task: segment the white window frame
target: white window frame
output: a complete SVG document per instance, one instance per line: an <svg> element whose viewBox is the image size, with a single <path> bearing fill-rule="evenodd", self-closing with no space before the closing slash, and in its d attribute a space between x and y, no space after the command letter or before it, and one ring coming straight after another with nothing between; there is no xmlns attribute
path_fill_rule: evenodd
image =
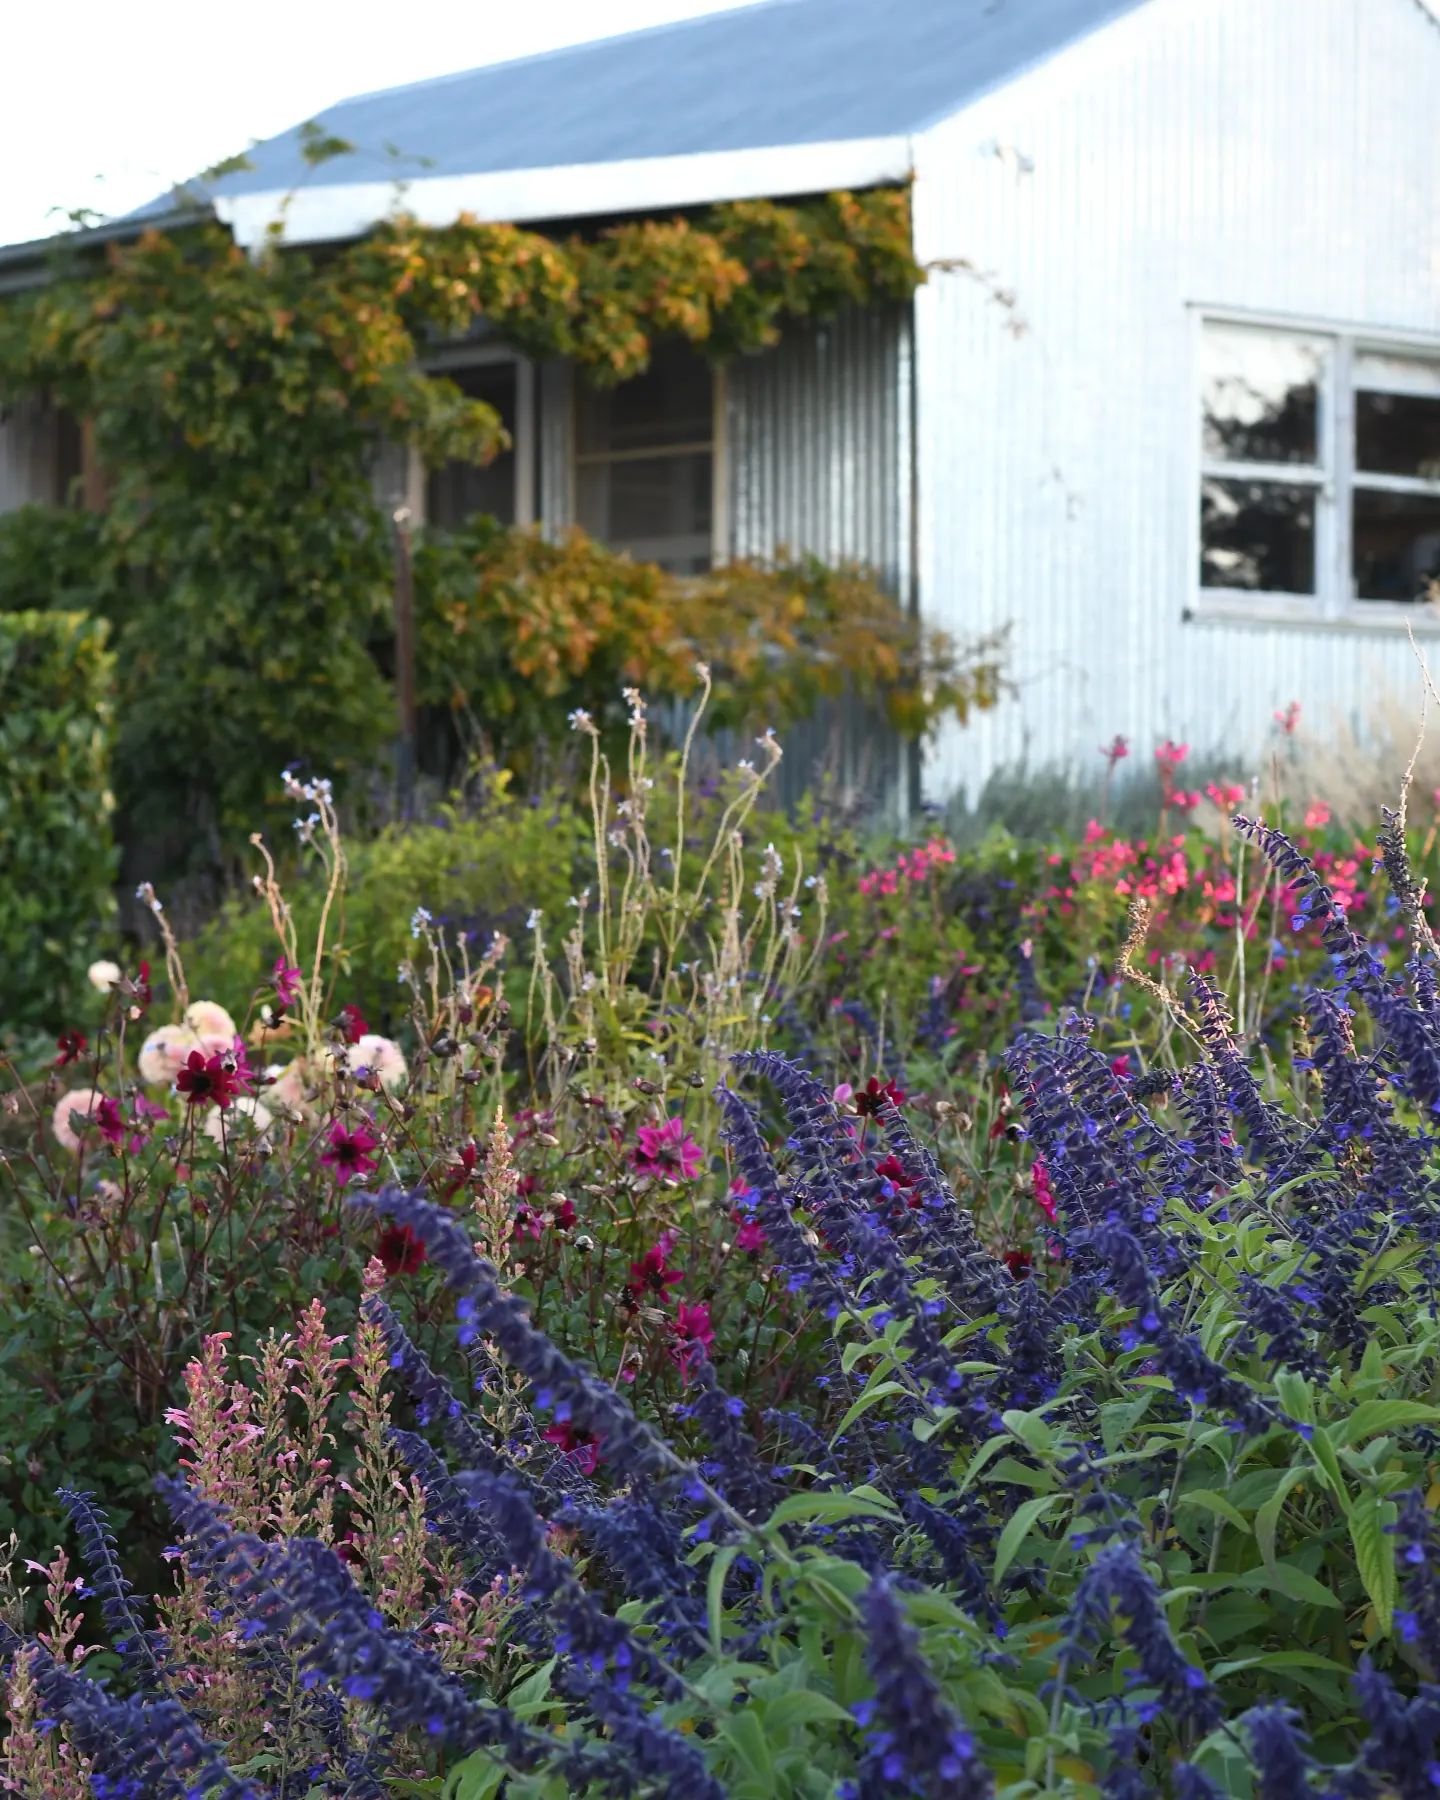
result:
<svg viewBox="0 0 1440 1800"><path fill-rule="evenodd" d="M1356 596L1352 556L1353 496L1357 483L1354 455L1355 409L1354 371L1356 355L1373 352L1433 362L1440 372L1440 336L1308 317L1205 305L1190 308L1192 327L1187 500L1189 527L1187 535L1189 614L1201 620L1290 624L1341 630L1440 631L1440 607L1419 602L1361 600ZM1203 441L1204 334L1207 327L1230 325L1325 341L1330 349L1320 393L1317 431L1319 472L1301 465L1226 462L1205 456ZM1265 479L1315 489L1315 593L1309 596L1201 586L1201 486L1205 479ZM1367 490L1440 495L1440 481L1364 473L1358 484Z"/></svg>
<svg viewBox="0 0 1440 1800"><path fill-rule="evenodd" d="M572 496L578 495L580 471L584 466L696 454L707 450L711 457L711 568L718 567L728 559L730 540L728 493L727 392L725 370L720 367L711 367L711 432L708 442L693 441L632 450L581 452L580 447L580 396L578 380L571 383L570 449L570 479ZM572 518L576 517L576 507L572 498Z"/></svg>
<svg viewBox="0 0 1440 1800"><path fill-rule="evenodd" d="M426 374L450 376L476 368L509 363L516 369L516 417L512 449L515 460L515 486L514 525L527 528L537 523L536 469L538 444L537 385L534 361L502 345L484 346L458 344L434 351L424 356L422 366ZM418 480L412 480L412 490L420 495L422 512L429 486L422 469ZM418 452L412 452L415 462L419 463Z"/></svg>

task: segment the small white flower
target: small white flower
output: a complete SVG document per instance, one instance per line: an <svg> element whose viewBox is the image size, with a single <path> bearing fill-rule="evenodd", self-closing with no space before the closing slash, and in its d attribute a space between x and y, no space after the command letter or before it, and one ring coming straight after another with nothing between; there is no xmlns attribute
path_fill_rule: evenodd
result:
<svg viewBox="0 0 1440 1800"><path fill-rule="evenodd" d="M812 874L804 879L803 885L808 889L814 889L817 884L817 877Z"/></svg>
<svg viewBox="0 0 1440 1800"><path fill-rule="evenodd" d="M625 834L622 830L614 829L608 834L607 841L612 848L623 848L626 842Z"/></svg>
<svg viewBox="0 0 1440 1800"><path fill-rule="evenodd" d="M573 709L568 716L568 722L571 730L586 732L593 730L593 721L589 712L583 709Z"/></svg>
<svg viewBox="0 0 1440 1800"><path fill-rule="evenodd" d="M92 986L100 993L109 993L122 977L122 971L115 962L107 960L98 960L90 965L87 971L87 978Z"/></svg>
<svg viewBox="0 0 1440 1800"><path fill-rule="evenodd" d="M534 908L530 912L527 918L526 925L528 930L535 931L539 929L542 917L542 909Z"/></svg>
<svg viewBox="0 0 1440 1800"><path fill-rule="evenodd" d="M737 771L743 774L751 775L755 775L755 765L750 759L740 759L737 764Z"/></svg>
<svg viewBox="0 0 1440 1800"><path fill-rule="evenodd" d="M432 915L422 906L417 906L411 917L410 926L412 938L418 939L424 930L432 924Z"/></svg>
<svg viewBox="0 0 1440 1800"><path fill-rule="evenodd" d="M397 982L401 985L407 985L411 982L412 976L409 964L402 963L397 966Z"/></svg>
<svg viewBox="0 0 1440 1800"><path fill-rule="evenodd" d="M671 847L667 846L663 846L659 853L662 859L666 861L673 861L674 857L674 853Z"/></svg>
<svg viewBox="0 0 1440 1800"><path fill-rule="evenodd" d="M708 682L711 675L711 670L709 664L703 661L697 661L695 668L696 674L702 682Z"/></svg>

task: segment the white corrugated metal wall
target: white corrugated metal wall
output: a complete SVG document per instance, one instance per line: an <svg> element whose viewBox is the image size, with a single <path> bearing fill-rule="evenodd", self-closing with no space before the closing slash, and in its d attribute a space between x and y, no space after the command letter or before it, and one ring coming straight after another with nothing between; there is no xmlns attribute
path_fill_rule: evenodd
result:
<svg viewBox="0 0 1440 1800"><path fill-rule="evenodd" d="M733 556L769 558L785 551L865 564L897 596L908 602L911 588L911 310L898 305L848 311L815 327L791 326L774 349L730 364L725 377L725 456L729 490L729 547ZM786 732L785 790L795 798L823 767L857 790L903 808L905 797L901 748L891 732L865 707L844 701Z"/></svg>
<svg viewBox="0 0 1440 1800"><path fill-rule="evenodd" d="M927 762L926 791L939 796L976 788L997 765L1097 760L1094 747L1121 731L1143 752L1165 735L1245 760L1256 751L1276 707L1298 698L1316 724L1337 713L1355 719L1383 689L1419 696L1412 655L1401 629L1254 625L1183 619L1193 589L1192 526L1198 504L1194 307L1234 307L1296 318L1440 334L1440 138L1434 116L1440 33L1414 0L1157 0L916 141L916 238L921 259L964 258L976 272L937 273L917 301L922 602L932 619L961 631L1012 621L1019 700L942 741Z"/></svg>

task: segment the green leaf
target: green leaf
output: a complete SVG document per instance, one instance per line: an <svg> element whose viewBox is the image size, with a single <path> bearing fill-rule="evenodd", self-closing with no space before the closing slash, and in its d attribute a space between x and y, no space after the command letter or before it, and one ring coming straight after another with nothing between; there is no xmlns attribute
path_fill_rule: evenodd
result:
<svg viewBox="0 0 1440 1800"><path fill-rule="evenodd" d="M1291 1491L1305 1480L1309 1472L1306 1468L1292 1467L1283 1473L1272 1495L1257 1511L1254 1523L1255 1534L1267 1571L1276 1566L1276 1540L1281 1512Z"/></svg>
<svg viewBox="0 0 1440 1800"><path fill-rule="evenodd" d="M1420 1402L1400 1399L1366 1401L1356 1406L1348 1416L1338 1420L1327 1427L1327 1435L1337 1448L1342 1448L1405 1425L1432 1423L1440 1419L1440 1407Z"/></svg>
<svg viewBox="0 0 1440 1800"><path fill-rule="evenodd" d="M714 1556L707 1579L707 1613L710 1642L713 1652L718 1656L722 1650L724 1622L724 1585L731 1566L741 1550L739 1543L721 1547Z"/></svg>
<svg viewBox="0 0 1440 1800"><path fill-rule="evenodd" d="M832 1449L857 1419L881 1401L897 1394L905 1394L911 1391L906 1384L899 1381L881 1379L873 1386L868 1383L866 1388L847 1410L832 1436L830 1442ZM871 1378L873 1382L883 1371L877 1370Z"/></svg>
<svg viewBox="0 0 1440 1800"><path fill-rule="evenodd" d="M558 1659L552 1657L516 1684L506 1697L506 1705L518 1718L527 1719L544 1710L549 1702L551 1679Z"/></svg>
<svg viewBox="0 0 1440 1800"><path fill-rule="evenodd" d="M1022 1503L1010 1518L1001 1534L995 1553L992 1572L992 1583L997 1591L1005 1573L1014 1559L1029 1532L1051 1505L1063 1496L1052 1493L1037 1496Z"/></svg>
<svg viewBox="0 0 1440 1800"><path fill-rule="evenodd" d="M1398 1593L1398 1579L1394 1535L1387 1529L1397 1517L1397 1505L1377 1494L1368 1491L1357 1498L1350 1511L1349 1522L1357 1568L1383 1634L1389 1636L1393 1628L1394 1611Z"/></svg>
<svg viewBox="0 0 1440 1800"><path fill-rule="evenodd" d="M1193 1489L1178 1495L1175 1508L1194 1506L1220 1517L1248 1536L1252 1530L1251 1524L1232 1502L1213 1490Z"/></svg>
<svg viewBox="0 0 1440 1800"><path fill-rule="evenodd" d="M792 1496L781 1502L767 1522L773 1527L796 1522L815 1522L836 1523L852 1518L874 1518L901 1524L901 1516L891 1505L851 1492L820 1491Z"/></svg>
<svg viewBox="0 0 1440 1800"><path fill-rule="evenodd" d="M1053 1453L1055 1443L1053 1431L1046 1421L1037 1413L1011 1409L1001 1414L1002 1420L1008 1430L1036 1454L1045 1455Z"/></svg>
<svg viewBox="0 0 1440 1800"><path fill-rule="evenodd" d="M766 1736L778 1736L799 1725L829 1722L853 1726L853 1716L842 1706L825 1695L809 1690L797 1690L766 1704L763 1711Z"/></svg>
<svg viewBox="0 0 1440 1800"><path fill-rule="evenodd" d="M730 1743L749 1773L759 1782L769 1784L764 1791L773 1792L774 1767L764 1729L757 1708L746 1708L732 1713L721 1726L721 1733Z"/></svg>

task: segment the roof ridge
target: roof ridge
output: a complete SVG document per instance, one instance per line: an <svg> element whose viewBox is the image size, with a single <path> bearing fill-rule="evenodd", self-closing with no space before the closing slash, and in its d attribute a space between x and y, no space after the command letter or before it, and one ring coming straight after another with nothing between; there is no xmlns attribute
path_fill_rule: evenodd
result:
<svg viewBox="0 0 1440 1800"><path fill-rule="evenodd" d="M479 73L494 73L554 61L579 51L592 50L602 45L625 43L708 24L719 18L810 4L822 4L824 0L739 0L738 4L716 7L709 11L616 33L612 33L489 63L480 63L458 71L344 96L314 117L323 122L324 112L359 102L432 88L467 79Z"/></svg>

